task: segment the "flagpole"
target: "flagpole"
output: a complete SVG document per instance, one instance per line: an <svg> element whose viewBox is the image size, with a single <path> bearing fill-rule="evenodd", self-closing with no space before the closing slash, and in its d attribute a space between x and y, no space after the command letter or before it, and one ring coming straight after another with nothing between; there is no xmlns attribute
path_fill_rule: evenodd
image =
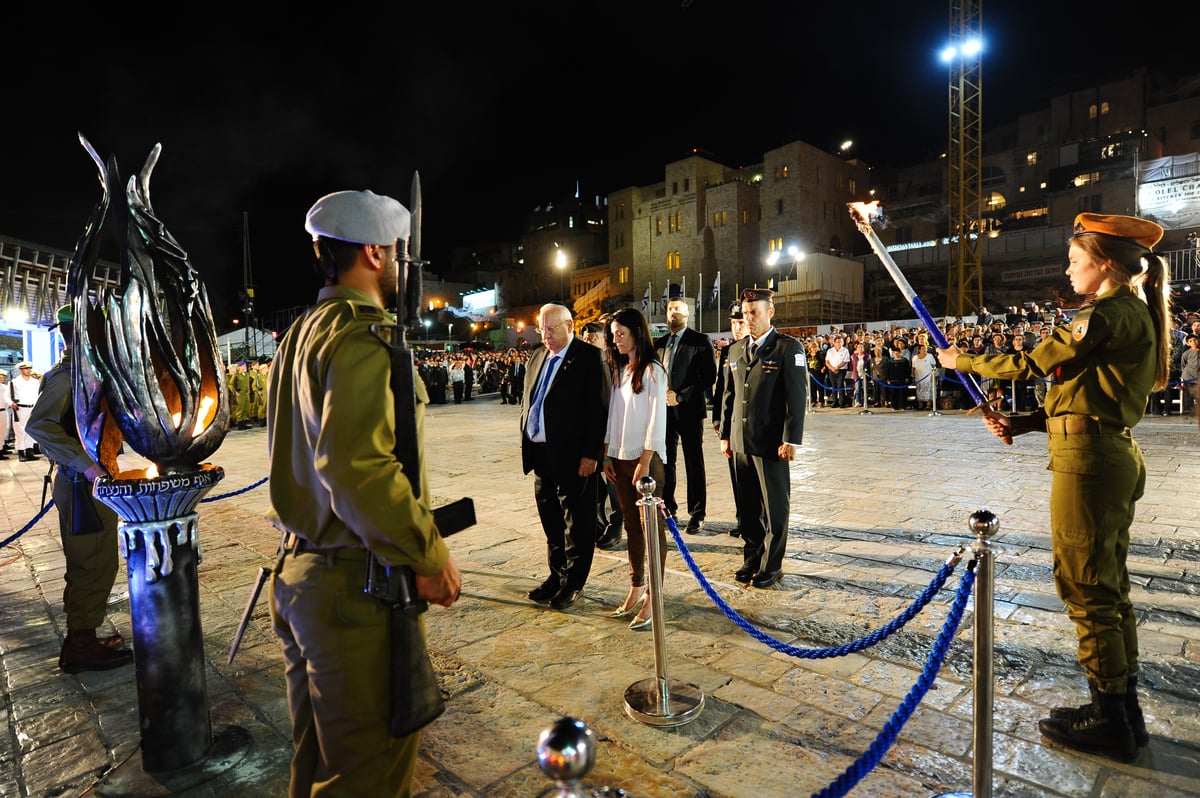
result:
<svg viewBox="0 0 1200 798"><path fill-rule="evenodd" d="M703 302L702 293L704 284L702 271L700 271L698 275L698 280L699 288L697 296L697 329L701 331L703 330L702 323L702 308Z"/></svg>

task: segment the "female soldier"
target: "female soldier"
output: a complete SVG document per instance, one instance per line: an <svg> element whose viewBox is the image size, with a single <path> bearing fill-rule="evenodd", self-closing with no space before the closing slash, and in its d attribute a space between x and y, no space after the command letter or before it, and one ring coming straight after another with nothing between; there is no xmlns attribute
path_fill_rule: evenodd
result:
<svg viewBox="0 0 1200 798"><path fill-rule="evenodd" d="M1138 663L1136 619L1130 599L1130 582L1126 562L1135 503L1143 494L1147 474L1141 453L1129 431L1143 416L1149 394L1165 385L1168 375L1169 288L1165 260L1151 252L1164 233L1157 224L1134 217L1084 213L1077 216L1069 248L1068 276L1076 292L1089 297L1069 326L1062 326L1030 352L974 357L953 347L938 352L943 366L1000 380L1032 380L1057 375L1047 390L1045 407L1029 415L1008 417L985 409L984 422L995 436L1017 435L1039 427L1049 433L1053 570L1057 590L1076 626L1079 658L1092 694L1092 703L1079 707L1059 707L1038 724L1044 736L1068 747L1129 761L1149 739L1136 694Z"/></svg>

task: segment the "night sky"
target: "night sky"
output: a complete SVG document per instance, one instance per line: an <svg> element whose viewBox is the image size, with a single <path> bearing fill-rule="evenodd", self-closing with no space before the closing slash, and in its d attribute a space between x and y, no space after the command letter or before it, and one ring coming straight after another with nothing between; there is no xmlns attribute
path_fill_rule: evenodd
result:
<svg viewBox="0 0 1200 798"><path fill-rule="evenodd" d="M697 149L730 166L756 164L764 151L797 139L830 150L849 137L857 156L873 166L918 163L946 149L948 68L936 59L949 36L948 2L829 4L710 0L679 2L435 4L420 12L365 12L334 20L354 5L325 4L325 19L300 15L299 6L279 6L280 17L245 19L235 10L173 6L121 16L72 16L45 2L42 10L7 10L0 89L8 114L0 138L0 234L71 251L99 194L95 169L76 137L81 131L104 158L115 154L124 177L138 170L156 141L164 147L150 187L155 208L207 281L219 329L236 313L243 272L242 218L248 218L252 269L260 312L310 303L318 286L302 218L314 199L329 191L367 187L407 203L413 170L419 170L424 193L424 256L444 268L452 247L494 239L516 240L528 211L579 189L585 197L662 180L664 165ZM1183 25L1155 19L1139 34L1128 18L1104 18L1101 7L1076 11L1084 20L1046 19L1046 9L1075 3L985 2L984 127L1038 108L1053 94L1126 74L1134 65L1200 73Z"/></svg>

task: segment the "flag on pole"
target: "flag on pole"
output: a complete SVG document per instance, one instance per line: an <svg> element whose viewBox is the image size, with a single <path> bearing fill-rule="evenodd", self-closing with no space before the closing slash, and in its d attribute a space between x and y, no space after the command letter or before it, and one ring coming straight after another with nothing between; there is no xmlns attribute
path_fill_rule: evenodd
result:
<svg viewBox="0 0 1200 798"><path fill-rule="evenodd" d="M668 292L670 284L669 279L667 283L664 287L663 292L661 296L661 307L664 312L668 301Z"/></svg>
<svg viewBox="0 0 1200 798"><path fill-rule="evenodd" d="M720 272L718 271L712 287L710 303L713 307L717 304L719 299L720 283Z"/></svg>
<svg viewBox="0 0 1200 798"><path fill-rule="evenodd" d="M651 295L651 284L648 282L648 286L644 295L642 299L642 308L644 312L648 309Z"/></svg>
<svg viewBox="0 0 1200 798"><path fill-rule="evenodd" d="M686 274L681 278L680 297L686 299Z"/></svg>

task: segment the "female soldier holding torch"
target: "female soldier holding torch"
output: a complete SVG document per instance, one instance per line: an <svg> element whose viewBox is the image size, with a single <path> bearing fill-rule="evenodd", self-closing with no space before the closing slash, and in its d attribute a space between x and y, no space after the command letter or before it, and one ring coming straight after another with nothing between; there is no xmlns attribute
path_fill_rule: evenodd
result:
<svg viewBox="0 0 1200 798"><path fill-rule="evenodd" d="M1071 323L1058 328L1032 351L991 355L966 355L954 346L938 351L942 366L998 380L1040 380L1054 376L1042 408L1030 415L1009 417L984 407L984 423L995 436L1017 435L1037 429L1049 432L1053 572L1057 591L1077 629L1079 660L1087 678L1093 701L1085 706L1056 708L1038 724L1043 736L1067 747L1128 761L1150 740L1136 696L1138 664L1136 619L1130 598L1130 582L1126 561L1135 506L1145 490L1146 471L1142 455L1129 430L1144 416L1149 394L1167 384L1169 355L1169 290L1166 261L1151 251L1164 234L1160 225L1135 217L1084 213L1077 216L1069 248L1068 276L1076 293L1089 297Z"/></svg>

